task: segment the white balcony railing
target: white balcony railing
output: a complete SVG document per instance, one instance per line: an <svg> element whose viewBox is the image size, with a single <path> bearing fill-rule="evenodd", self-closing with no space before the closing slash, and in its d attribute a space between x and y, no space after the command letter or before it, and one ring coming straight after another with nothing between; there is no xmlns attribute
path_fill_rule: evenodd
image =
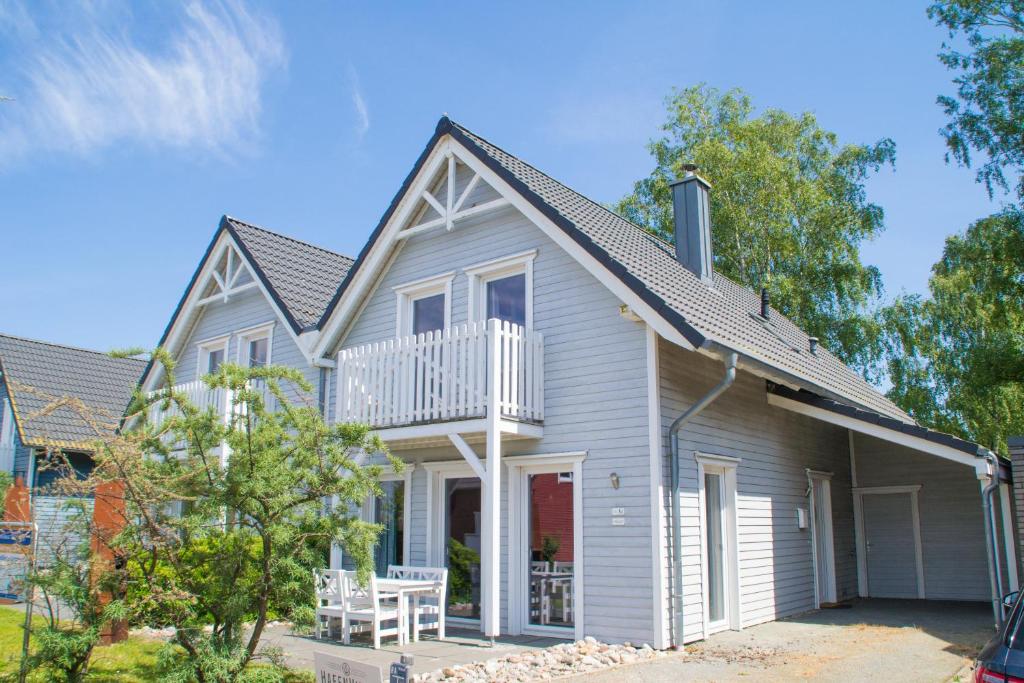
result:
<svg viewBox="0 0 1024 683"><path fill-rule="evenodd" d="M222 388L210 388L202 379L175 385L175 390L184 395L185 399L202 411L212 407L216 414L226 416L232 405L232 394L230 390ZM164 411L162 403L158 402L150 406L150 420L158 423L179 412L177 406L173 403ZM269 409L273 409L274 397L266 387L265 381L261 379L252 379L249 386L263 391L263 397ZM153 391L148 395L152 397L158 395L160 391Z"/></svg>
<svg viewBox="0 0 1024 683"><path fill-rule="evenodd" d="M183 395L191 403L201 410L212 407L218 415L227 415L231 403L229 391L221 388L211 389L202 379L175 385L175 390ZM159 424L173 416L180 414L178 407L172 402L165 411L163 402L157 402L149 407L149 418L152 423ZM155 395L159 392L151 392L150 397Z"/></svg>
<svg viewBox="0 0 1024 683"><path fill-rule="evenodd" d="M336 419L340 422L360 422L378 428L483 417L487 415L491 385L496 382L494 394L500 416L520 421L543 422L543 339L540 333L510 323L493 320L463 324L440 331L391 339L342 350L338 356L338 389Z"/></svg>

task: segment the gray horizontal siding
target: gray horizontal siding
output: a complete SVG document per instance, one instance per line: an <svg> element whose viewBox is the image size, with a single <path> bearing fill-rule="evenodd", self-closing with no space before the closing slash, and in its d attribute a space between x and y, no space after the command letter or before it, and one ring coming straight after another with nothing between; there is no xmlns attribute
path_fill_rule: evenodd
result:
<svg viewBox="0 0 1024 683"><path fill-rule="evenodd" d="M241 338L237 332L269 322L274 322L270 363L298 369L313 388L309 395L301 396L297 393L292 393L292 399L316 402L319 383L319 369L309 365L284 322L279 319L274 309L259 289L251 289L230 298L227 302L212 302L205 306L177 357L176 382L187 382L199 379L203 373L197 368L200 342L225 335L230 335L227 358L231 362L238 362L242 359Z"/></svg>
<svg viewBox="0 0 1024 683"><path fill-rule="evenodd" d="M858 433L855 437L855 448L858 485L862 487L908 485L920 485L919 500L926 599L989 600L989 589L980 485L972 468Z"/></svg>
<svg viewBox="0 0 1024 683"><path fill-rule="evenodd" d="M10 473L15 477L21 477L26 483L29 477L28 470L31 459L32 449L24 445L21 440L19 432L15 426L13 433L14 437L14 451ZM8 397L5 381L0 381L0 423L4 418L4 406ZM11 415L13 421L13 405Z"/></svg>
<svg viewBox="0 0 1024 683"><path fill-rule="evenodd" d="M737 472L737 513L741 625L748 626L814 608L814 582L811 533L796 527L796 508L808 508L806 468L834 472L831 485L838 598L856 596L856 568L846 431L767 405L764 381L741 371L734 385L714 403L690 422L680 434L683 529L683 639L690 642L703 636L702 577L695 451L741 459ZM662 431L665 451L670 423L722 379L722 364L664 342L660 344ZM670 530L669 473L667 460L663 476L666 483L665 524ZM665 603L666 618L670 618L671 604ZM665 570L671 576L670 561ZM670 545L664 551L670 557Z"/></svg>
<svg viewBox="0 0 1024 683"><path fill-rule="evenodd" d="M585 633L610 641L648 641L653 639L652 542L644 326L621 318L618 299L522 215L510 208L456 226L453 231L436 230L409 238L383 275L342 343L346 348L395 336L397 300L392 287L453 270L452 323L468 321L468 278L462 270L468 266L537 248L534 266L534 327L545 335L545 419L543 439L505 442L506 454L536 454L584 450L589 453L583 467L583 546ZM416 469L413 487L412 556L419 557L427 524L417 516L429 514L419 496L425 496L426 473ZM401 457L414 461L461 458L454 449L400 450ZM612 527L610 507L626 507L627 526ZM608 483L611 472L619 473L621 485L617 491ZM503 496L502 530L507 529L507 496ZM503 585L507 585L507 554L502 554Z"/></svg>

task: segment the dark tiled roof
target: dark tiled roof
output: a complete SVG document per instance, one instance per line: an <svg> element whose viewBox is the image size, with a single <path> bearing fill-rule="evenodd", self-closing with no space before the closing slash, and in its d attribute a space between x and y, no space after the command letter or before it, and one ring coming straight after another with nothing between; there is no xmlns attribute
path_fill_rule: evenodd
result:
<svg viewBox="0 0 1024 683"><path fill-rule="evenodd" d="M224 224L234 236L242 249L258 271L262 280L297 327L296 332L315 327L323 312L353 263L351 258L259 227L231 217L225 217Z"/></svg>
<svg viewBox="0 0 1024 683"><path fill-rule="evenodd" d="M0 362L22 439L26 445L76 447L87 450L98 435L97 430L110 433L117 427L146 363L142 360L130 358L113 358L103 353L0 334ZM49 413L48 408L55 401L63 398L79 399L86 406L88 418L95 423L92 427L80 412L63 405Z"/></svg>
<svg viewBox="0 0 1024 683"><path fill-rule="evenodd" d="M972 455L978 455L981 448L976 444L945 433L897 420L877 412L860 409L822 397L804 390L796 391L789 388L769 383L769 392L773 394L855 419L950 447Z"/></svg>
<svg viewBox="0 0 1024 683"><path fill-rule="evenodd" d="M910 424L914 420L826 349L820 347L815 355L808 351L808 335L775 310L768 325L759 316L760 296L716 273L712 289L675 259L673 247L466 129L443 118L439 124L438 133L448 132L596 258L697 346L707 339L781 370L854 404Z"/></svg>

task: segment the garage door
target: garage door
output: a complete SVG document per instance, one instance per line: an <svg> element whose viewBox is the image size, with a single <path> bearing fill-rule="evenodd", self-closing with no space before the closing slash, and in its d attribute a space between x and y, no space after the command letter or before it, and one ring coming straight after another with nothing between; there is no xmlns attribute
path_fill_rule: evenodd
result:
<svg viewBox="0 0 1024 683"><path fill-rule="evenodd" d="M870 597L893 598L918 598L914 519L912 512L912 498L910 493L868 494L863 496L863 516L867 559L868 589Z"/></svg>

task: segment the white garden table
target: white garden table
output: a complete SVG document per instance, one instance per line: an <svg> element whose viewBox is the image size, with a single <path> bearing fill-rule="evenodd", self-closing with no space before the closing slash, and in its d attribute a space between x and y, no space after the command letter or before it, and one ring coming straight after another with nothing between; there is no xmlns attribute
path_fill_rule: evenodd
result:
<svg viewBox="0 0 1024 683"><path fill-rule="evenodd" d="M399 644L406 644L410 641L408 637L409 619L408 600L415 595L428 594L436 591L438 582L432 580L388 578L377 578L377 585L380 592L398 595L400 632Z"/></svg>

